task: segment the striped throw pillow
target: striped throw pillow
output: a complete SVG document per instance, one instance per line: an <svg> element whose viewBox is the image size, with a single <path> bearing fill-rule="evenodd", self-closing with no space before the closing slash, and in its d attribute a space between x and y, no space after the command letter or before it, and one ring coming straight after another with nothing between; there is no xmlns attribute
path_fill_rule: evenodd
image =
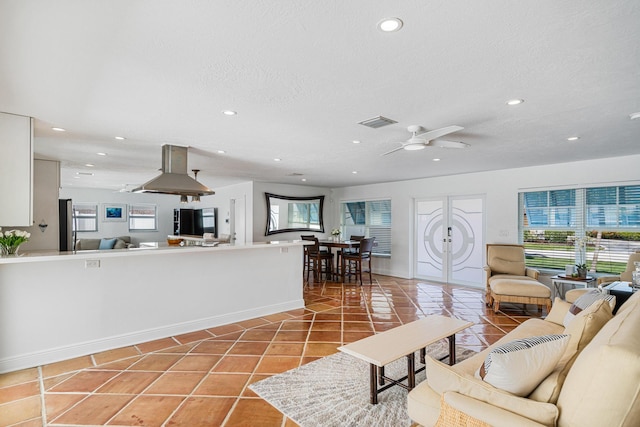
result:
<svg viewBox="0 0 640 427"><path fill-rule="evenodd" d="M483 365L476 371L476 377L498 388L519 396L525 396L529 394L553 371L568 345L570 337L566 335L546 335L515 340L495 348L488 354Z"/></svg>
<svg viewBox="0 0 640 427"><path fill-rule="evenodd" d="M571 306L565 316L563 322L566 329L574 319L577 314L589 307L598 300L602 299L608 302L612 308L615 306L615 296L603 293L597 289L593 289L579 297Z"/></svg>

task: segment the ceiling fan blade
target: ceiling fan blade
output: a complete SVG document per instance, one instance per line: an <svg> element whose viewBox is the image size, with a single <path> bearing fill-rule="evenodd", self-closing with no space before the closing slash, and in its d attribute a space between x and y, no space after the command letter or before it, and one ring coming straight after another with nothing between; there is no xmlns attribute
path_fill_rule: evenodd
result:
<svg viewBox="0 0 640 427"><path fill-rule="evenodd" d="M463 127L455 125L449 126L437 129L420 134L414 136L419 137L429 140L433 140L454 132L456 132L464 129Z"/></svg>
<svg viewBox="0 0 640 427"><path fill-rule="evenodd" d="M384 156L395 152L403 149L405 144L401 145L401 146L389 151L382 154L380 155L383 156Z"/></svg>
<svg viewBox="0 0 640 427"><path fill-rule="evenodd" d="M435 140L429 142L427 146L434 147L446 148L457 149L466 148L470 145L462 142L443 140Z"/></svg>

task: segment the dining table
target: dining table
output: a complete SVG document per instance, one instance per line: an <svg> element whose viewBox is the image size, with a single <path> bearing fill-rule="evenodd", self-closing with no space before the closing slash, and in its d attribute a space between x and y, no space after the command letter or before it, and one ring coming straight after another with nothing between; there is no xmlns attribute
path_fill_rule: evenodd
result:
<svg viewBox="0 0 640 427"><path fill-rule="evenodd" d="M319 245L322 247L328 247L330 252L333 248L344 249L355 248L359 248L360 244L360 240L319 240ZM337 262L339 265L336 269L334 275L336 279L339 277L341 283L344 283L345 279L345 266L344 257L339 256Z"/></svg>

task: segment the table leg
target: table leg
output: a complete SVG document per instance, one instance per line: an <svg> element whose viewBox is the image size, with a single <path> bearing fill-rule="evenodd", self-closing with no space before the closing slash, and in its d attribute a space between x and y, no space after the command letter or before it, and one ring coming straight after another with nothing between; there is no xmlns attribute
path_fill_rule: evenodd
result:
<svg viewBox="0 0 640 427"><path fill-rule="evenodd" d="M385 368L386 367L382 366L378 368L378 377L379 385L384 385L385 383L384 374L385 376Z"/></svg>
<svg viewBox="0 0 640 427"><path fill-rule="evenodd" d="M377 395L378 393L376 381L377 381L377 366L374 364L370 364L370 400L371 404L376 404L378 403L377 399Z"/></svg>
<svg viewBox="0 0 640 427"><path fill-rule="evenodd" d="M455 340L455 334L452 335L448 337L449 345L449 364L453 366L456 362Z"/></svg>
<svg viewBox="0 0 640 427"><path fill-rule="evenodd" d="M408 389L411 390L416 387L415 386L415 355L413 352L405 357L407 357L407 362L408 376L407 381Z"/></svg>
<svg viewBox="0 0 640 427"><path fill-rule="evenodd" d="M422 348L421 350L420 348L420 362L421 364L425 364L426 350L426 348Z"/></svg>

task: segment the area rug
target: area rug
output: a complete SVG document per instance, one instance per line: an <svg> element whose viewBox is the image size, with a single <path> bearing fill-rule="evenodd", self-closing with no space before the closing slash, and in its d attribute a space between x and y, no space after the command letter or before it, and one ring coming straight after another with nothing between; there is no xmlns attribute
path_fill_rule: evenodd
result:
<svg viewBox="0 0 640 427"><path fill-rule="evenodd" d="M251 384L250 389L302 427L355 426L386 426L393 427L408 426L412 424L407 412L407 391L403 388L395 386L379 394L377 406L370 404L369 383L369 364L352 356L339 352L294 369ZM406 375L406 359L404 357L385 367L385 375L395 379ZM448 342L443 340L427 347L427 354L439 359L448 355ZM456 347L457 360L461 361L476 353L472 350ZM426 379L423 371L416 376L416 384Z"/></svg>

